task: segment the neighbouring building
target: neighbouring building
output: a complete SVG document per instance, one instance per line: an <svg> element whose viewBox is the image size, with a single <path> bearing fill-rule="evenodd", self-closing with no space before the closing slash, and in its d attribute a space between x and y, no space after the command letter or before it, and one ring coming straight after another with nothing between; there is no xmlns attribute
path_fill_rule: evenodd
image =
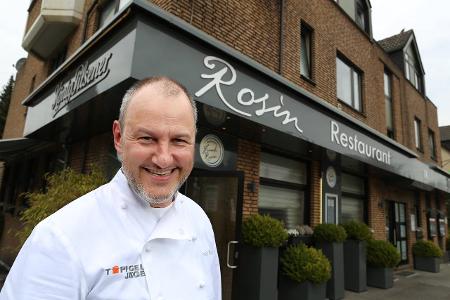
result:
<svg viewBox="0 0 450 300"><path fill-rule="evenodd" d="M1 245L13 244L13 239L6 229L18 227L17 215L27 204L20 196L22 192L43 188L43 173L69 166L84 173L95 162L111 177L119 166L112 143L111 124L116 117L124 91L135 81L153 75L167 75L183 82L198 101L199 117L195 169L181 190L198 202L210 216L216 235L223 275L224 299L232 299L233 277L240 268L227 268L227 254L233 265L233 251L227 251L230 241L239 241L241 218L254 213L266 213L284 221L289 229L301 224L340 223L352 219L364 221L374 230L375 238L390 240L401 253L402 265L413 267L412 244L419 238L430 239L444 249L447 230L447 213L445 203L450 194L450 175L442 169L441 146L436 107L427 96L425 75L416 38L412 29L377 42L372 37L371 2L363 0L268 0L264 1L166 0L145 1L103 0L79 0L63 1L33 0L30 4L23 45L29 54L17 77L4 134L4 140L0 141L0 157L6 164L0 197L6 223ZM2 259L11 262L15 254L2 246Z"/></svg>
<svg viewBox="0 0 450 300"><path fill-rule="evenodd" d="M450 173L450 124L449 126L445 126L439 127L440 132L441 154L442 164L442 168L449 173Z"/></svg>

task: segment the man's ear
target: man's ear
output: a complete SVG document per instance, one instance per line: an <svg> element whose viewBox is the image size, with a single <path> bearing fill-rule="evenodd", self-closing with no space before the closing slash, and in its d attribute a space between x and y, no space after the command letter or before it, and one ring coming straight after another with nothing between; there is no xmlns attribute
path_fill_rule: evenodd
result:
<svg viewBox="0 0 450 300"><path fill-rule="evenodd" d="M120 124L116 119L113 123L112 130L114 141L114 146L118 154L121 155L122 153L122 146L121 139L122 137Z"/></svg>

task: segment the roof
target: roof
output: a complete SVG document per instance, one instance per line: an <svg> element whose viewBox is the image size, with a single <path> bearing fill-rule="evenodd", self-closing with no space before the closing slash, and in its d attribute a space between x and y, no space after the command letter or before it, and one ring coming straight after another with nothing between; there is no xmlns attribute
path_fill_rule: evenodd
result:
<svg viewBox="0 0 450 300"><path fill-rule="evenodd" d="M402 30L399 34L386 38L377 42L382 47L385 52L389 53L397 51L403 49L406 45L409 40L411 35L413 34L413 30L410 30L406 31Z"/></svg>
<svg viewBox="0 0 450 300"><path fill-rule="evenodd" d="M439 127L441 141L443 142L446 141L450 141L450 125L448 126L443 126Z"/></svg>

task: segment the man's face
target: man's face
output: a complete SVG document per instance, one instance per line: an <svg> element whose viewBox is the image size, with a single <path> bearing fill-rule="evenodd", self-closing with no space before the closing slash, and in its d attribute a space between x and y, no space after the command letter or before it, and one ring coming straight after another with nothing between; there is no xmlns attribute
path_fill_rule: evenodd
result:
<svg viewBox="0 0 450 300"><path fill-rule="evenodd" d="M122 167L132 187L147 198L150 203L157 206L162 203L169 204L178 189L183 183L192 170L193 166L195 139L195 124L191 105L186 95L180 91L177 95L168 96L161 89L157 82L141 88L134 96L129 104L124 121L125 127L121 130L119 122L115 120L113 128L115 147L122 160Z"/></svg>

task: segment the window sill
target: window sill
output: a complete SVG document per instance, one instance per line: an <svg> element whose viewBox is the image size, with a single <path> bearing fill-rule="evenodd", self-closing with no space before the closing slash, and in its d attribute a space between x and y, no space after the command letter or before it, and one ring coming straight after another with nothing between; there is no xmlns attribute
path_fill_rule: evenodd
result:
<svg viewBox="0 0 450 300"><path fill-rule="evenodd" d="M364 111L359 111L357 110L352 106L343 101L338 98L337 101L338 99L338 104L340 104L350 109L354 112L360 115L365 118L367 118L367 116Z"/></svg>
<svg viewBox="0 0 450 300"><path fill-rule="evenodd" d="M302 75L300 75L300 78L312 85L315 86L316 86L316 82L310 78L306 76Z"/></svg>

